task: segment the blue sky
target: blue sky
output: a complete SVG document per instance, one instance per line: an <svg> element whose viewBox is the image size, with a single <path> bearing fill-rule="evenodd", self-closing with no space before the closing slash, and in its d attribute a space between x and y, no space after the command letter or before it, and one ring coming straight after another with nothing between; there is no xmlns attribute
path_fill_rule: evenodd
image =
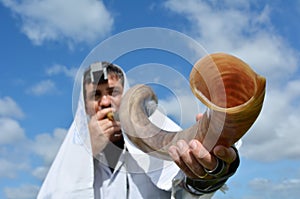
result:
<svg viewBox="0 0 300 199"><path fill-rule="evenodd" d="M216 0L206 1L202 0L134 1L130 3L123 1L45 0L41 1L27 0L22 1L12 0L0 0L1 40L0 116L0 198L30 199L35 197L45 175L73 119L72 108L72 96L75 73L83 61L94 47L109 37L127 30L149 26L167 28L181 32L197 41L210 53L223 51L238 56L267 78L267 93L262 113L255 124L244 138L240 153L242 161L238 173L228 181L229 190L225 194L218 192L213 198L249 199L282 198L295 199L300 195L300 139L298 134L300 127L300 42L299 38L300 30L298 20L300 16L300 0L254 0L250 1L234 0ZM167 64L188 78L187 67L182 67L188 63L160 52L144 52L122 57L118 61L128 71L134 66L153 62ZM174 96L160 93L161 104L172 118L180 120ZM183 118L194 118L189 111L183 111ZM182 95L182 104L191 104L190 99ZM194 119L190 119L183 124L192 123Z"/></svg>

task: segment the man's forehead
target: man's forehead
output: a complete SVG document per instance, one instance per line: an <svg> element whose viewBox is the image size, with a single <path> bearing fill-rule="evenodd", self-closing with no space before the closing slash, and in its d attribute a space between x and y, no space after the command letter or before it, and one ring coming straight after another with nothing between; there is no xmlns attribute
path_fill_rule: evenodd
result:
<svg viewBox="0 0 300 199"><path fill-rule="evenodd" d="M121 80L116 74L110 74L108 75L108 79L107 81L96 84L93 84L95 88L105 88L118 87L123 88Z"/></svg>
<svg viewBox="0 0 300 199"><path fill-rule="evenodd" d="M109 73L108 76L108 81L122 82L121 81L121 80L119 76L117 74L113 73Z"/></svg>
<svg viewBox="0 0 300 199"><path fill-rule="evenodd" d="M119 76L117 74L113 73L110 73L107 75L107 79L99 78L98 77L98 81L90 82L92 84L98 86L96 85L107 84L110 82L116 82L116 83L120 81L121 83L121 80Z"/></svg>

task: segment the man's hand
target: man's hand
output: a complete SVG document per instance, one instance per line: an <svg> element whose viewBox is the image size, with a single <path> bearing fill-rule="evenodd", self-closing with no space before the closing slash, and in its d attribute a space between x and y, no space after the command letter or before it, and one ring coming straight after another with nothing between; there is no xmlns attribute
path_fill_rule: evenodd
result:
<svg viewBox="0 0 300 199"><path fill-rule="evenodd" d="M228 148L221 145L215 146L212 152L207 151L205 147L197 140L192 140L188 143L183 140L179 140L176 145L171 146L169 149L169 153L173 160L180 168L186 175L188 177L193 179L200 178L206 178L208 179L213 177L208 175L207 174L204 169L209 170L213 170L217 165L217 157L225 162L228 168L229 166L237 157L235 150L231 147ZM196 120L198 120L203 116L200 114L196 116Z"/></svg>
<svg viewBox="0 0 300 199"><path fill-rule="evenodd" d="M106 115L110 112L114 112L113 108L104 108L106 109L99 110L92 116L90 120L88 125L91 139L92 150L94 156L100 152L105 148L109 141L113 141L119 139L119 136L122 136L121 131L120 122L116 121L112 121L107 118Z"/></svg>
<svg viewBox="0 0 300 199"><path fill-rule="evenodd" d="M192 140L188 143L183 140L177 141L177 145L169 147L169 151L170 155L174 161L186 175L188 177L193 179L198 178L203 178L205 175L205 178L211 178L204 170L205 167L208 170L213 170L217 166L217 162L216 157L224 161L228 166L236 159L237 155L233 148L229 147L229 148L219 145L214 148L212 153L208 152L202 144L197 140Z"/></svg>

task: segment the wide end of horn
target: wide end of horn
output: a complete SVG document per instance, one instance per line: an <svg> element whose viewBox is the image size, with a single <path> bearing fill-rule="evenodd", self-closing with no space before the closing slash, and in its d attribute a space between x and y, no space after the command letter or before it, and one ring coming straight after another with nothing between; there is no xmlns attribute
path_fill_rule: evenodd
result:
<svg viewBox="0 0 300 199"><path fill-rule="evenodd" d="M250 66L240 59L232 55L223 53L214 53L216 54L211 54L199 60L194 66L190 74L190 83L191 89L196 97L203 103L211 109L222 110L233 108L242 105L256 95L257 91L264 85L257 82L258 75L252 70Z"/></svg>
<svg viewBox="0 0 300 199"><path fill-rule="evenodd" d="M209 124L207 124L207 128L204 135L199 136L207 139L203 141L208 143L210 149L216 144L221 144L227 146L231 146L245 134L256 120L261 110L265 93L265 78L254 72L250 66L240 59L232 55L223 53L214 53L216 54L211 54L199 60L194 66L190 75L190 83L192 91L199 100L209 108L210 112ZM213 136L214 140L208 139L208 138Z"/></svg>

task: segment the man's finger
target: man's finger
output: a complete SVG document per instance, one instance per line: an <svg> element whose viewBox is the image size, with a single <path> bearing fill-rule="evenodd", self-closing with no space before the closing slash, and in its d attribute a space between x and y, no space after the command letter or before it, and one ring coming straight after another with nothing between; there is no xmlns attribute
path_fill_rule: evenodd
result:
<svg viewBox="0 0 300 199"><path fill-rule="evenodd" d="M215 158L215 157L212 156L199 141L195 140L191 140L193 141L190 141L189 145L193 154L197 161L207 169L212 169L216 166L217 162Z"/></svg>
<svg viewBox="0 0 300 199"><path fill-rule="evenodd" d="M180 149L179 148L175 146L171 146L169 149L169 154L173 160L177 165L185 174L187 177L192 178L197 178L197 177L189 168L184 162L181 158L180 155L180 151L179 153Z"/></svg>
<svg viewBox="0 0 300 199"><path fill-rule="evenodd" d="M213 150L214 154L219 158L229 164L230 164L236 159L237 155L234 149L231 147L228 148L221 145L216 146Z"/></svg>
<svg viewBox="0 0 300 199"><path fill-rule="evenodd" d="M202 115L204 114L200 113L196 115L196 121L198 121L204 116Z"/></svg>
<svg viewBox="0 0 300 199"><path fill-rule="evenodd" d="M102 119L106 118L106 117L109 112L113 112L115 110L113 108L109 107L110 108L106 108L101 110L96 113L97 114L97 118L98 120L102 120Z"/></svg>

